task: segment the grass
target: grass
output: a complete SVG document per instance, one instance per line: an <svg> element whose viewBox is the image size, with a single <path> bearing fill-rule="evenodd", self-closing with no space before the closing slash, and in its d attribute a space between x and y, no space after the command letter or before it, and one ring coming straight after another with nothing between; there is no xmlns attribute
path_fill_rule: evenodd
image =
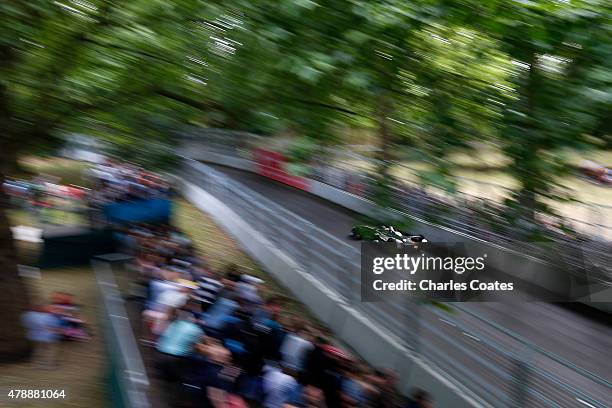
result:
<svg viewBox="0 0 612 408"><path fill-rule="evenodd" d="M28 180L37 175L42 174L58 178L58 183L65 185L73 184L89 188L90 182L85 176L85 170L91 165L86 162L57 157L40 157L28 156L21 159L19 163L23 171L16 174L11 174L12 177L21 178ZM48 214L48 218L59 224L68 225L82 225L85 221L82 215L74 212L68 212L55 209L47 210ZM12 225L38 226L39 222L32 213L22 208L11 208L8 212ZM58 201L57 205L61 208L62 202Z"/></svg>
<svg viewBox="0 0 612 408"><path fill-rule="evenodd" d="M29 362L0 366L0 388L3 392L9 389L65 389L66 399L37 401L33 400L14 401L6 402L5 396L0 397L0 407L50 407L54 408L67 407L76 407L101 408L106 406L107 397L104 383L106 371L102 333L98 328L97 288L93 274L89 267L76 267L41 271L41 279L25 278L32 298L35 303L47 302L50 294L55 291L73 292L81 306L81 314L91 326L94 334L90 342L60 342L59 366L52 370L42 370Z"/></svg>
<svg viewBox="0 0 612 408"><path fill-rule="evenodd" d="M14 226L37 226L38 222L30 211L28 211L22 208L12 208L7 210L8 215L10 224Z"/></svg>
<svg viewBox="0 0 612 408"><path fill-rule="evenodd" d="M39 157L29 156L21 159L19 162L24 171L30 174L18 174L13 176L28 179L32 175L44 174L59 178L59 183L66 185L72 184L89 187L89 181L85 176L85 170L91 165L87 162L58 157Z"/></svg>
<svg viewBox="0 0 612 408"><path fill-rule="evenodd" d="M570 202L546 201L550 206L559 214L573 223L576 229L585 233L597 235L612 240L612 188L595 184L577 176L568 176L559 181L576 202ZM456 154L451 159L459 165L454 174L462 178L458 180L458 187L461 192L473 197L486 198L501 203L508 195L508 189L512 189L517 187L516 181L504 171L503 165L507 160L494 149L484 149L471 156L464 154ZM568 153L568 161L577 166L585 160L590 160L608 165L612 164L612 151L599 151L581 155L575 152ZM396 167L393 172L398 176L413 181L417 180L415 173L406 168ZM423 164L417 164L416 169L424 169ZM411 167L415 167L415 163L406 163ZM479 167L488 169L486 171L478 170Z"/></svg>
<svg viewBox="0 0 612 408"><path fill-rule="evenodd" d="M484 146L470 153L457 153L450 155L449 160L456 165L455 175L463 179L458 180L460 190L472 195L500 200L506 195L504 189L517 188L517 182L504 170L509 161L496 147ZM595 184L576 176L568 176L558 181L574 193L576 199L583 202L593 204L608 204L612 202L612 189ZM567 153L567 161L574 166L580 166L585 160L589 160L606 165L612 166L612 151L596 151L584 153L572 152ZM417 180L416 172L430 169L429 164L414 159L402 161L406 167L397 166L393 171L396 176L413 181Z"/></svg>
<svg viewBox="0 0 612 408"><path fill-rule="evenodd" d="M58 225L84 225L86 221L85 217L80 213L63 211L58 209L47 210L47 219L53 220ZM32 212L22 208L12 208L8 210L8 216L12 225L21 226L40 227L40 222Z"/></svg>

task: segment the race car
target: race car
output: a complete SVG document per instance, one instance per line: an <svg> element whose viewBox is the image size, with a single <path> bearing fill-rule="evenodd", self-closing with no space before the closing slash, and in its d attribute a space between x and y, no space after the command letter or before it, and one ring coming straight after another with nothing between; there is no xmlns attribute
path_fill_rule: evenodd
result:
<svg viewBox="0 0 612 408"><path fill-rule="evenodd" d="M423 242L428 242L423 235L414 235L403 232L391 226L383 225L384 226L358 225L351 229L350 237L357 240L364 240L374 242L391 242L407 244L417 244Z"/></svg>

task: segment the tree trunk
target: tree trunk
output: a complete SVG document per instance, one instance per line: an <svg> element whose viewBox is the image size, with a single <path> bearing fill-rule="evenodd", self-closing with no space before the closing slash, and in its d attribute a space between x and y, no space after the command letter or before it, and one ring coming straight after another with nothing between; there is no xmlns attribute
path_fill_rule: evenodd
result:
<svg viewBox="0 0 612 408"><path fill-rule="evenodd" d="M380 147L380 152L378 156L378 162L375 176L374 178L376 183L373 201L381 207L391 207L393 203L390 187L391 182L390 177L389 170L392 157L392 149L393 137L388 118L392 111L391 99L384 91L377 100L378 104L376 111L376 119L378 127L378 131Z"/></svg>
<svg viewBox="0 0 612 408"><path fill-rule="evenodd" d="M0 81L0 287L2 291L0 295L0 364L20 360L28 356L31 349L30 345L26 338L24 329L21 324L21 316L29 303L28 293L25 285L18 274L17 265L17 255L7 214L9 202L3 188L6 170L16 163L16 156L15 141L24 142L13 133L14 124L9 105L9 92L6 84ZM2 46L0 50L0 62L5 68L12 60L13 50L7 46Z"/></svg>
<svg viewBox="0 0 612 408"><path fill-rule="evenodd" d="M0 298L0 364L22 360L29 355L31 347L25 335L25 331L21 323L21 316L29 304L29 298L27 288L18 273L17 264L17 255L7 214L8 200L4 193L0 191L0 287L2 291ZM4 176L0 174L0 184L4 183Z"/></svg>
<svg viewBox="0 0 612 408"><path fill-rule="evenodd" d="M537 202L537 198L535 193L532 189L528 188L522 188L518 195L518 202L521 208L521 214L522 218L531 222L535 221L535 210Z"/></svg>
<svg viewBox="0 0 612 408"><path fill-rule="evenodd" d="M381 147L379 158L380 162L379 169L379 174L382 178L386 179L388 175L389 164L392 158L391 150L393 141L393 135L390 128L389 117L392 111L392 106L389 97L384 93L378 98L377 117L378 131L380 143L380 149Z"/></svg>
<svg viewBox="0 0 612 408"><path fill-rule="evenodd" d="M514 159L518 177L521 187L517 196L517 200L520 207L520 217L532 223L535 221L536 208L538 203L538 194L547 187L546 175L541 172L538 145L533 141L534 136L522 139L523 146L520 157ZM524 126L530 136L539 131L536 114L536 96L537 90L540 85L540 78L537 66L537 54L533 52L530 59L529 64L528 78L522 92L524 96L526 104L526 115L527 121Z"/></svg>

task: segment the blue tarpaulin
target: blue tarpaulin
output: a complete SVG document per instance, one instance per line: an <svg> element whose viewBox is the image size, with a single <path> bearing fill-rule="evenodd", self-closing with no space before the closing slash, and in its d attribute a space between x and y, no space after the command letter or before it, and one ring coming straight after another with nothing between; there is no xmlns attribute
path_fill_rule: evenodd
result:
<svg viewBox="0 0 612 408"><path fill-rule="evenodd" d="M146 222L147 223L169 223L171 214L172 204L171 200L167 199L144 199L127 202L110 204L105 206L103 210L108 222L117 223Z"/></svg>

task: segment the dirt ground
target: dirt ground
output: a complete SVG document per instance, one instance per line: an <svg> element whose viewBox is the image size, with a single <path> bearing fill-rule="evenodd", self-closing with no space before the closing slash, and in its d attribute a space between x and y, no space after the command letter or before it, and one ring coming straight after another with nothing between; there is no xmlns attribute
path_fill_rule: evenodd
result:
<svg viewBox="0 0 612 408"><path fill-rule="evenodd" d="M98 324L99 320L97 301L97 289L93 273L89 267L42 270L39 277L25 278L34 302L42 303L47 301L53 291L64 291L76 294L76 300L81 306L82 315L90 325L93 333L92 339L87 342L63 342L59 344L57 368L52 369L42 369L30 362L0 366L0 407L53 407L80 407L95 408L107 406L105 379L106 369L105 365L103 336ZM10 389L40 389L65 390L66 398L54 400L9 400L6 395Z"/></svg>

